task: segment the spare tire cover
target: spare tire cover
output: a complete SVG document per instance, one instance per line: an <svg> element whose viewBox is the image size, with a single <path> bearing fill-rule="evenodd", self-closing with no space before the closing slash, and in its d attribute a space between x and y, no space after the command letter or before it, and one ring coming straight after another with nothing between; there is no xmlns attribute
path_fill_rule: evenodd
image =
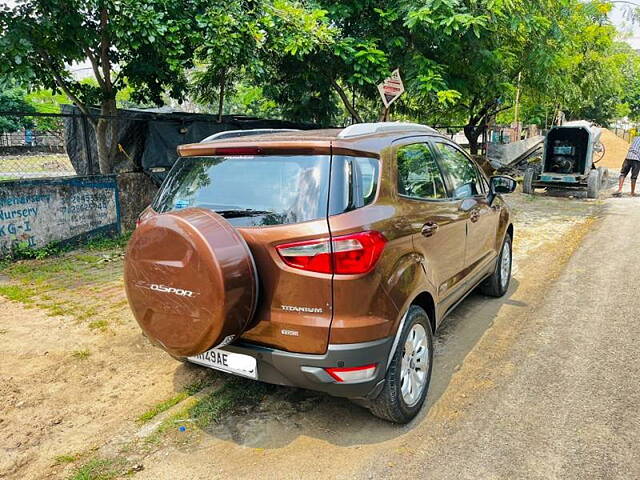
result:
<svg viewBox="0 0 640 480"><path fill-rule="evenodd" d="M183 357L199 354L215 346L229 343L242 334L250 323L257 304L257 274L250 250L241 235L223 218L210 210L198 209L188 209L152 216L139 225L130 240L125 259L125 286L128 300L137 321L148 337L172 355Z"/></svg>

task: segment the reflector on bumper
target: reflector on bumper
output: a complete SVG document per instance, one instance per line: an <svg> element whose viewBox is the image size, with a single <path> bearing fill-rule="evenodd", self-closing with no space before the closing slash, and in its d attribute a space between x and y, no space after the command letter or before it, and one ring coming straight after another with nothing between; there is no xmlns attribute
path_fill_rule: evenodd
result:
<svg viewBox="0 0 640 480"><path fill-rule="evenodd" d="M354 383L368 380L374 377L375 375L377 364L371 364L366 366L343 368L325 368L326 372L338 382L341 383Z"/></svg>

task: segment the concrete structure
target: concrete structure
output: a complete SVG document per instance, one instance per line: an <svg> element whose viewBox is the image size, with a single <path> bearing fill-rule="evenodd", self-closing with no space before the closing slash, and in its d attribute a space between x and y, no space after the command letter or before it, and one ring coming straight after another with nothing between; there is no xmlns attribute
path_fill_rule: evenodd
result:
<svg viewBox="0 0 640 480"><path fill-rule="evenodd" d="M114 175L85 177L51 178L0 182L0 257L7 256L11 251L13 246L18 244L31 248L41 248L51 243L64 242L75 242L91 236L116 234L120 232L120 213L118 184Z"/></svg>
<svg viewBox="0 0 640 480"><path fill-rule="evenodd" d="M538 136L507 144L489 143L487 149L487 157L493 168L498 169L502 168L512 163L518 157L537 145L541 145L544 139L542 136Z"/></svg>

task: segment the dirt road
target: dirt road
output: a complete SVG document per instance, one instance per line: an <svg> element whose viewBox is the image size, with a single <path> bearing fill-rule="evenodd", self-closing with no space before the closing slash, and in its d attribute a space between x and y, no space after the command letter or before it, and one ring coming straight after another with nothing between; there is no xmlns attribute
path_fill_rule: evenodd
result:
<svg viewBox="0 0 640 480"><path fill-rule="evenodd" d="M607 215L587 237L557 281L550 286L544 303L523 315L526 325L512 346L510 354L495 366L509 365L509 373L500 379L494 375L494 388L467 405L460 421L449 423L445 431L435 429L426 422L421 422L410 435L413 449L410 455L396 452L388 453L366 472L377 478L397 478L409 475L433 478L640 478L640 388L638 382L640 375L640 311L639 298L640 274L635 257L640 250L640 199L627 198L609 204ZM475 352L481 354L482 346Z"/></svg>
<svg viewBox="0 0 640 480"><path fill-rule="evenodd" d="M93 305L92 315L111 322L105 329L90 329L79 319L87 313L74 303L75 317L51 317L51 301L34 294L30 307L0 299L0 339L2 402L0 409L0 478L112 478L129 474L141 479L280 478L389 478L410 476L425 478L640 478L640 420L639 355L640 321L635 299L640 277L632 257L640 250L640 199L609 200L605 203L517 196L511 199L516 211L516 276L507 298L495 301L474 294L449 318L437 337L434 376L426 408L414 422L404 428L383 423L348 401L293 389L274 387L258 390L252 382L242 381L230 389L226 377L192 366L178 365L142 340L122 305L107 315ZM85 269L78 269L84 281L48 289L48 299L64 296L68 301L82 303L76 297L107 298L110 306L123 300L115 294L120 284L117 261L97 282L104 293L95 294ZM200 378L208 385L194 397L182 392ZM59 280L31 276L27 281L52 285ZM51 268L49 264L31 263L23 269ZM242 408L229 408L224 399L241 402ZM25 280L13 269L9 282Z"/></svg>

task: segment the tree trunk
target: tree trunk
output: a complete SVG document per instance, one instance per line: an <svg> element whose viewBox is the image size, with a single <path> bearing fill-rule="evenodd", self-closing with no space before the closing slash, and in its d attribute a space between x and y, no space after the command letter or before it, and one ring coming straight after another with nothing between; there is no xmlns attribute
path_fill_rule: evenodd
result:
<svg viewBox="0 0 640 480"><path fill-rule="evenodd" d="M337 81L331 78L331 83L334 89L340 97L346 109L352 117L357 123L363 123L363 119L357 111L352 103L347 96L343 88L339 85Z"/></svg>
<svg viewBox="0 0 640 480"><path fill-rule="evenodd" d="M482 132L483 127L470 124L464 127L464 132L469 144L470 153L477 156L479 149L478 137Z"/></svg>
<svg viewBox="0 0 640 480"><path fill-rule="evenodd" d="M221 75L220 82L219 102L218 117L218 123L222 123L223 119L223 113L225 96L226 76L226 72L223 71Z"/></svg>
<svg viewBox="0 0 640 480"><path fill-rule="evenodd" d="M117 153L117 129L118 131L116 100L114 98L103 101L101 108L101 118L99 118L95 126L97 148L100 173L105 174L113 173L114 166Z"/></svg>
<svg viewBox="0 0 640 480"><path fill-rule="evenodd" d="M386 108L388 107L382 106L380 111L379 118L378 122L389 122L390 120L390 108L392 107Z"/></svg>

